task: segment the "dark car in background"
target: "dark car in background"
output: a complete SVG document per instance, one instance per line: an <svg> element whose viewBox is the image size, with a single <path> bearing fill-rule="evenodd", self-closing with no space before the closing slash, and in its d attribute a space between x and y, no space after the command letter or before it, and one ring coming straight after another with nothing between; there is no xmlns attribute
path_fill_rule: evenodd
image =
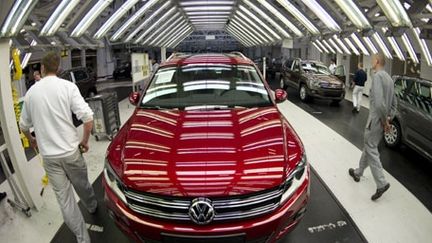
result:
<svg viewBox="0 0 432 243"><path fill-rule="evenodd" d="M400 76L395 76L395 91L398 103L396 116L392 122L390 132L384 135L384 141L387 146L394 148L403 143L420 153L430 160L432 161L432 81L423 79Z"/></svg>
<svg viewBox="0 0 432 243"><path fill-rule="evenodd" d="M125 79L131 79L131 63L127 62L128 63L124 63L117 67L113 72L113 76L114 80Z"/></svg>
<svg viewBox="0 0 432 243"><path fill-rule="evenodd" d="M62 71L58 76L61 78L68 80L76 84L78 87L82 96L86 98L91 97L97 94L96 83L96 77L94 73L89 69L85 67L76 67L78 68L74 68L67 70Z"/></svg>
<svg viewBox="0 0 432 243"><path fill-rule="evenodd" d="M338 103L344 99L345 95L345 85L344 81L345 79L343 66L337 66L335 75L331 74L328 68L322 63L318 61L313 61L297 59L288 60L283 64L280 81L280 87L284 89L288 87L292 87L298 90L300 99L305 102L311 100L312 98L316 98L332 100L333 103Z"/></svg>

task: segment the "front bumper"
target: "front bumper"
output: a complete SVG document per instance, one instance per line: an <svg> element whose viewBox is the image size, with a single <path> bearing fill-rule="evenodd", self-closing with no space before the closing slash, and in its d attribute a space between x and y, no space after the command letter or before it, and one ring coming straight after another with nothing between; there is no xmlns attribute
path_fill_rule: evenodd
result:
<svg viewBox="0 0 432 243"><path fill-rule="evenodd" d="M321 99L336 100L340 100L345 98L345 89L339 89L323 88L320 88L316 89L312 89L308 91L308 95L313 97Z"/></svg>
<svg viewBox="0 0 432 243"><path fill-rule="evenodd" d="M231 221L212 223L208 225L197 225L191 222L189 223L158 219L142 215L130 210L126 204L114 193L103 178L103 186L105 190L105 201L110 215L114 220L120 229L137 242L168 242L174 239L179 240L175 242L192 242L205 239L209 242L219 241L227 243L231 240L237 242L274 242L281 238L287 233L293 230L303 216L309 196L310 178L310 173L308 168L306 178L301 185L286 202L274 211L266 215L241 221Z"/></svg>

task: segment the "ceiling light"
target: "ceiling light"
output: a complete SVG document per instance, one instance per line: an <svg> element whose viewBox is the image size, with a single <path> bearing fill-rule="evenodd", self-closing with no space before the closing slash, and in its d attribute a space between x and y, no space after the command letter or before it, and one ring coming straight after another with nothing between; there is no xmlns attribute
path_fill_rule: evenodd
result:
<svg viewBox="0 0 432 243"><path fill-rule="evenodd" d="M193 32L193 29L191 28L189 29L188 29L184 32L178 35L172 42L167 44L168 47L174 48L189 35Z"/></svg>
<svg viewBox="0 0 432 243"><path fill-rule="evenodd" d="M146 4L141 7L138 11L134 13L134 15L127 20L114 34L111 38L111 41L115 41L119 39L124 33L128 28L130 28L133 23L134 23L148 11L153 5L159 1L160 0L149 0ZM164 5L169 5L170 1L166 1L168 2Z"/></svg>
<svg viewBox="0 0 432 243"><path fill-rule="evenodd" d="M35 27L37 25L35 24L37 23L33 22L32 21L31 26Z"/></svg>
<svg viewBox="0 0 432 243"><path fill-rule="evenodd" d="M268 41L273 42L276 40L270 36L263 30L257 25L249 18L241 12L239 11L236 12L236 13L239 17L240 18L247 22L249 27L253 28L259 32L266 37Z"/></svg>
<svg viewBox="0 0 432 243"><path fill-rule="evenodd" d="M283 36L287 38L291 38L291 35L287 32L277 23L271 18L263 11L248 0L244 0L244 4L245 3L255 11L258 15L262 17L269 23L279 31Z"/></svg>
<svg viewBox="0 0 432 243"><path fill-rule="evenodd" d="M319 47L327 53L330 53L327 49L321 42L320 40L316 40L315 43L318 44Z"/></svg>
<svg viewBox="0 0 432 243"><path fill-rule="evenodd" d="M365 36L364 38L363 36L363 39L368 47L370 49L371 53L376 54L378 53L378 51L375 46L372 42L369 37Z"/></svg>
<svg viewBox="0 0 432 243"><path fill-rule="evenodd" d="M70 36L75 37L79 37L84 34L84 33L94 21L100 14L100 13L106 9L113 0L99 0L87 13L84 17L75 28Z"/></svg>
<svg viewBox="0 0 432 243"><path fill-rule="evenodd" d="M54 45L56 45L56 43L57 42L53 41L49 44Z"/></svg>
<svg viewBox="0 0 432 243"><path fill-rule="evenodd" d="M376 17L379 17L380 15L380 13L378 12L377 13L376 12L374 16Z"/></svg>
<svg viewBox="0 0 432 243"><path fill-rule="evenodd" d="M335 0L335 1L348 17L354 25L358 28L363 29L367 29L372 28L372 27L368 20L361 10L359 8L353 1L354 0Z"/></svg>
<svg viewBox="0 0 432 243"><path fill-rule="evenodd" d="M348 45L354 53L355 55L359 56L360 54L360 53L353 43L351 42L349 38L345 37L347 38L344 38L344 40Z"/></svg>
<svg viewBox="0 0 432 243"><path fill-rule="evenodd" d="M342 46L342 49L346 54L351 55L351 53L344 43L336 36L338 35L333 35L333 39L338 43L341 48Z"/></svg>
<svg viewBox="0 0 432 243"><path fill-rule="evenodd" d="M168 34L164 39L166 40L161 41L160 47L161 46L166 47L168 42L170 42L182 33L185 32L191 28L191 27L188 23L186 26L182 27L178 28L180 29L175 29L173 33L169 36Z"/></svg>
<svg viewBox="0 0 432 243"><path fill-rule="evenodd" d="M238 16L236 16L230 21L234 24L238 24L240 28L241 28L245 31L251 34L251 36L255 37L261 43L265 43L269 41L262 36L256 31L252 28L244 23Z"/></svg>
<svg viewBox="0 0 432 243"><path fill-rule="evenodd" d="M161 38L169 31L174 28L175 28L179 27L182 23L183 22L184 24L184 19L182 18L177 18L169 25L166 27L160 29L162 30L156 37L152 38L148 38L151 39L149 46L153 45L155 43Z"/></svg>
<svg viewBox="0 0 432 243"><path fill-rule="evenodd" d="M370 55L369 51L366 48L362 42L358 37L357 34L353 33L352 32L351 36L350 36L365 56L366 55Z"/></svg>
<svg viewBox="0 0 432 243"><path fill-rule="evenodd" d="M176 11L177 11L176 15L180 13L177 10L177 8L171 8L170 10L163 15L156 21L143 32L134 42L134 43L138 43L139 42L149 33L156 27L161 23L164 21Z"/></svg>
<svg viewBox="0 0 432 243"><path fill-rule="evenodd" d="M228 28L225 30L239 42L244 46L249 47L250 47L250 44L248 43L238 35L234 33L231 29Z"/></svg>
<svg viewBox="0 0 432 243"><path fill-rule="evenodd" d="M234 3L234 1L200 1L191 1L183 2L183 1L179 3L181 4L179 5L183 6L187 6L202 5L233 5Z"/></svg>
<svg viewBox="0 0 432 243"><path fill-rule="evenodd" d="M189 16L193 16L197 15L201 16L205 16L222 15L230 15L231 13L232 12L222 11L214 12L216 11L209 12L211 11L197 11L195 12L187 12L185 13Z"/></svg>
<svg viewBox="0 0 432 243"><path fill-rule="evenodd" d="M404 42L405 47L407 50L410 56L414 63L419 63L419 61L416 53L411 43L411 42L406 33L404 33L401 37L403 44Z"/></svg>
<svg viewBox="0 0 432 243"><path fill-rule="evenodd" d="M42 36L51 36L59 29L61 25L68 16L77 5L80 1L81 0L62 0L51 16L49 18L45 24L40 32L41 37Z"/></svg>
<svg viewBox="0 0 432 243"><path fill-rule="evenodd" d="M235 33L237 33L237 34L248 42L251 43L251 46L254 46L260 43L258 42L257 42L249 36L243 32L238 28L234 25L230 24L230 25L226 27L229 28Z"/></svg>
<svg viewBox="0 0 432 243"><path fill-rule="evenodd" d="M432 57L429 49L427 45L425 40L420 38L420 28L417 27L412 30L414 35L417 40L419 45L420 45L423 55L426 57L426 61L429 67L430 66L432 65Z"/></svg>
<svg viewBox="0 0 432 243"><path fill-rule="evenodd" d="M340 32L341 30L340 26L339 26L333 18L328 14L326 10L323 9L321 5L314 0L302 0L303 3L313 12L329 29L336 32Z"/></svg>
<svg viewBox="0 0 432 243"><path fill-rule="evenodd" d="M168 1L160 7L155 11L147 18L146 18L144 22L143 22L137 27L135 27L133 31L129 34L125 40L125 42L127 42L131 41L132 38L136 36L139 31L140 31L146 26L157 16L161 13L164 12L167 7L170 6L171 1ZM117 31L112 38L117 37L117 39L121 37L121 35L116 37ZM174 9L176 8L171 8Z"/></svg>
<svg viewBox="0 0 432 243"><path fill-rule="evenodd" d="M165 31L165 30L169 24L171 24L174 20L178 21L180 16L180 12L177 12L168 19L163 23L162 22L160 26L157 26L157 29L153 31L153 33L148 36L142 43L143 44L147 43L152 40L154 39L155 35L161 32L161 31ZM141 37L136 41L140 42L146 35L142 35L142 39Z"/></svg>
<svg viewBox="0 0 432 243"><path fill-rule="evenodd" d="M333 48L334 46L335 50L341 54L345 54L343 52L339 47L333 40L334 39L328 39L328 41L332 46Z"/></svg>
<svg viewBox="0 0 432 243"><path fill-rule="evenodd" d="M35 6L37 4L38 0L23 0L19 1L15 1L4 22L0 32L0 37L10 37L16 35L17 33L22 27L27 19L28 16Z"/></svg>
<svg viewBox="0 0 432 243"><path fill-rule="evenodd" d="M393 59L393 58L389 50L385 44L383 40L377 31L373 35L374 40L377 42L384 54L387 58L392 59Z"/></svg>
<svg viewBox="0 0 432 243"><path fill-rule="evenodd" d="M169 37L176 35L176 33L180 32L189 27L189 25L186 21L182 20L184 21L176 28L173 28L169 31L158 41L153 45L156 46L160 46L162 47L165 42L169 39Z"/></svg>
<svg viewBox="0 0 432 243"><path fill-rule="evenodd" d="M232 10L232 6L208 6L203 5L205 6L197 6L189 7L185 7L182 9L186 12L204 11L228 11Z"/></svg>
<svg viewBox="0 0 432 243"><path fill-rule="evenodd" d="M234 21L231 21L229 25L240 33L242 33L245 37L256 45L262 44L261 43L261 42L257 37L253 35L242 26L238 24Z"/></svg>
<svg viewBox="0 0 432 243"><path fill-rule="evenodd" d="M328 50L334 54L336 54L336 52L330 45L326 40L322 40L322 43L326 46Z"/></svg>
<svg viewBox="0 0 432 243"><path fill-rule="evenodd" d="M191 16L187 17L191 20L200 19L225 19L227 20L229 16L230 15L223 16L225 15L217 15L215 16Z"/></svg>
<svg viewBox="0 0 432 243"><path fill-rule="evenodd" d="M290 21L284 16L275 8L269 3L265 0L258 0L259 3L263 6L271 13L284 23L296 36L301 37L305 35Z"/></svg>
<svg viewBox="0 0 432 243"><path fill-rule="evenodd" d="M318 48L318 45L313 42L312 41L313 46L320 52L323 53L323 52L319 46Z"/></svg>
<svg viewBox="0 0 432 243"><path fill-rule="evenodd" d="M309 19L295 7L292 3L287 1L288 0L276 0L289 12L300 22L314 35L316 35L320 34L319 30L315 27ZM258 1L262 2L265 0L260 0Z"/></svg>
<svg viewBox="0 0 432 243"><path fill-rule="evenodd" d="M267 25L260 19L256 16L253 13L243 6L240 5L239 7L241 11L242 11L257 22L265 29L277 39L283 39L277 34Z"/></svg>
<svg viewBox="0 0 432 243"><path fill-rule="evenodd" d="M390 22L394 27L412 27L412 24L410 19L406 11L400 1L401 0L378 0L376 1Z"/></svg>
<svg viewBox="0 0 432 243"><path fill-rule="evenodd" d="M393 36L388 36L387 39L392 47L394 51L398 57L401 61L405 61L406 60L404 55L403 54L396 40ZM388 30L386 27L382 28L382 29L384 33Z"/></svg>

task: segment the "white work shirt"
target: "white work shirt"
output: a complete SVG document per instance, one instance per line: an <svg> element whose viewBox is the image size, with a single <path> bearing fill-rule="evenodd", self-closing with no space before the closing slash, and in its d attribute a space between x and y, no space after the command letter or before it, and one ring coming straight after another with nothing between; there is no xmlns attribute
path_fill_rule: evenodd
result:
<svg viewBox="0 0 432 243"><path fill-rule="evenodd" d="M29 89L25 97L20 119L20 127L23 131L27 131L33 126L38 146L40 152L43 157L52 158L59 158L71 155L77 150L80 142L78 132L72 121L72 113L74 113L78 119L84 122L88 122L93 120L93 112L85 101L76 85L69 81L53 76L47 76L36 83Z"/></svg>
<svg viewBox="0 0 432 243"><path fill-rule="evenodd" d="M329 70L331 73L331 74L335 74L336 66L337 68L336 64L332 63L331 65L330 63Z"/></svg>

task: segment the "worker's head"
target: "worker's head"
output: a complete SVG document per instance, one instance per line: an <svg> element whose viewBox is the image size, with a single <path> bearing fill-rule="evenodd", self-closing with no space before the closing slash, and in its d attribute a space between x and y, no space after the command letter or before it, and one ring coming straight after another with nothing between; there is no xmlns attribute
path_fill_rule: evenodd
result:
<svg viewBox="0 0 432 243"><path fill-rule="evenodd" d="M155 64L157 62L156 59L152 59L151 62L153 64Z"/></svg>
<svg viewBox="0 0 432 243"><path fill-rule="evenodd" d="M39 71L34 71L33 74L34 80L37 81L41 80L41 75Z"/></svg>
<svg viewBox="0 0 432 243"><path fill-rule="evenodd" d="M364 63L360 62L358 64L358 69L363 69L363 64Z"/></svg>
<svg viewBox="0 0 432 243"><path fill-rule="evenodd" d="M56 75L59 68L60 62L60 56L58 53L54 52L49 52L42 58L41 65L41 69L43 76L52 75Z"/></svg>
<svg viewBox="0 0 432 243"><path fill-rule="evenodd" d="M372 69L376 71L382 69L385 65L385 56L382 54L375 54L372 59Z"/></svg>
<svg viewBox="0 0 432 243"><path fill-rule="evenodd" d="M332 58L331 60L331 64L336 64L336 59Z"/></svg>

